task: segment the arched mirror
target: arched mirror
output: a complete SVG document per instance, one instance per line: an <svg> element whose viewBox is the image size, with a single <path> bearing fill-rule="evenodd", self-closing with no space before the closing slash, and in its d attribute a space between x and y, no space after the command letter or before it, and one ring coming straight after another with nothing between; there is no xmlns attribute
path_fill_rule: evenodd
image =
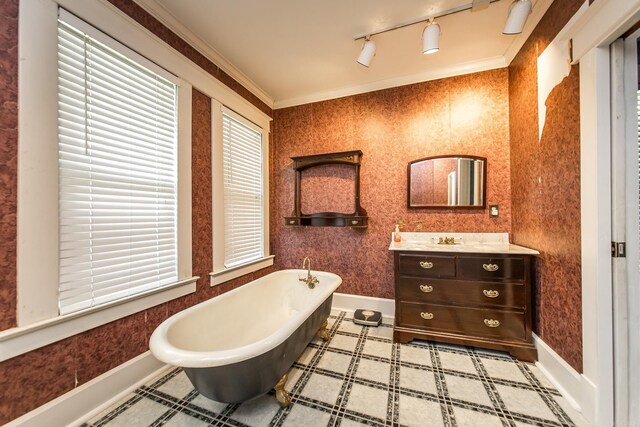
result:
<svg viewBox="0 0 640 427"><path fill-rule="evenodd" d="M459 209L480 209L485 207L486 201L485 193L486 187L486 158L472 156L449 155L424 158L408 163L408 208Z"/></svg>

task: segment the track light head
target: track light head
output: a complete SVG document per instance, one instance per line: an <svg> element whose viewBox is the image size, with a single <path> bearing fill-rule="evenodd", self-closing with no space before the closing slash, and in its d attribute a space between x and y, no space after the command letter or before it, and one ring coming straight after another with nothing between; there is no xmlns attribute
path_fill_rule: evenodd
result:
<svg viewBox="0 0 640 427"><path fill-rule="evenodd" d="M527 19L532 9L532 5L531 0L516 0L510 7L508 16L503 30L503 34L510 35L520 34L522 32Z"/></svg>
<svg viewBox="0 0 640 427"><path fill-rule="evenodd" d="M439 50L440 26L432 18L428 24L423 31L423 54L432 54L438 52Z"/></svg>
<svg viewBox="0 0 640 427"><path fill-rule="evenodd" d="M370 64L374 56L375 56L376 48L375 42L366 37L365 41L362 47L361 51L357 60L358 63L368 68Z"/></svg>

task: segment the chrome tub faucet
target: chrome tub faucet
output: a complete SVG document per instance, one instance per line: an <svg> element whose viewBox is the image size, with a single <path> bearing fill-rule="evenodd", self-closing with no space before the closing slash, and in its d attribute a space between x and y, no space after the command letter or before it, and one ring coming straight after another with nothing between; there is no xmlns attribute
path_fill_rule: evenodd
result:
<svg viewBox="0 0 640 427"><path fill-rule="evenodd" d="M305 277L299 278L299 281L306 283L307 285L310 289L314 289L315 287L319 282L319 281L316 277L311 275L311 261L309 257L305 257L303 261L303 269L307 269L307 276Z"/></svg>

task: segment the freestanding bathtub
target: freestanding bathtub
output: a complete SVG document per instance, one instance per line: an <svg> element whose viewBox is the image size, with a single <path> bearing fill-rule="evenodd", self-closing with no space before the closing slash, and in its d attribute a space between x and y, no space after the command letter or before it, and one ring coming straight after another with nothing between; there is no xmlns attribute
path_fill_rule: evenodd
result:
<svg viewBox="0 0 640 427"><path fill-rule="evenodd" d="M228 403L238 403L268 393L289 370L330 314L333 291L343 282L340 277L332 273L315 271L310 272L320 281L313 290L298 279L307 275L307 270L281 270L262 277L245 285L175 314L156 328L150 339L150 348L153 355L162 362L181 367L199 393L213 400Z"/></svg>

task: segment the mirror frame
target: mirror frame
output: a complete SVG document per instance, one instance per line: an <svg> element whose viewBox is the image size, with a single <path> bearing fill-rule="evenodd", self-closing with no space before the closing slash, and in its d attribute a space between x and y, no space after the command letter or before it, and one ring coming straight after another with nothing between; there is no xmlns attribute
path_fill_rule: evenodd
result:
<svg viewBox="0 0 640 427"><path fill-rule="evenodd" d="M487 203L486 197L487 189L487 179L488 165L487 158L485 157L466 155L457 155L443 155L426 157L409 162L407 168L407 208L412 209L457 210L470 210L474 209L478 210L482 209L486 209ZM483 184L482 195L482 205L462 206L438 205L419 205L411 204L411 166L416 163L422 162L427 160L442 159L446 159L448 158L464 158L476 160L482 160L484 163Z"/></svg>

